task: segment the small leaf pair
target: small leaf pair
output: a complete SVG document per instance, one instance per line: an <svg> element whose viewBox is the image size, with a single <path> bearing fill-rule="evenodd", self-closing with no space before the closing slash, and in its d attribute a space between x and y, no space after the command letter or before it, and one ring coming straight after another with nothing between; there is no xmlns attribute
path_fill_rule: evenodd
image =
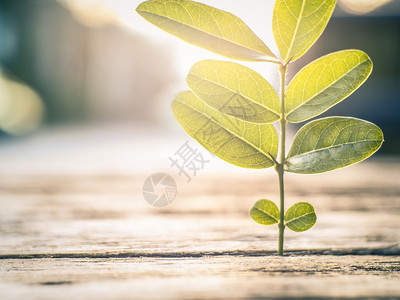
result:
<svg viewBox="0 0 400 300"><path fill-rule="evenodd" d="M317 218L314 209L312 205L306 202L298 202L289 208L286 212L284 216L284 225L290 229L296 232L301 232L305 231L309 229L315 224ZM275 203L270 200L265 199L261 199L256 202L253 206L250 211L250 215L253 220L258 223L264 225L271 225L280 223L280 213L278 208Z"/></svg>

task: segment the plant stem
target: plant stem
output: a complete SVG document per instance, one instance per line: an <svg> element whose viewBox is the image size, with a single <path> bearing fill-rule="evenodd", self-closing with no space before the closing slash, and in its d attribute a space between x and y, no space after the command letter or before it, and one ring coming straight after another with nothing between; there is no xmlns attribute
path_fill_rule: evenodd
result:
<svg viewBox="0 0 400 300"><path fill-rule="evenodd" d="M285 153L286 131L286 126L287 122L285 114L285 82L287 69L287 65L280 65L279 69L281 81L281 108L280 129L280 159L279 163L276 167L276 172L277 170L279 180L280 198L280 220L278 225L279 229L279 236L278 255L283 256L284 234L285 225L284 222L284 175Z"/></svg>

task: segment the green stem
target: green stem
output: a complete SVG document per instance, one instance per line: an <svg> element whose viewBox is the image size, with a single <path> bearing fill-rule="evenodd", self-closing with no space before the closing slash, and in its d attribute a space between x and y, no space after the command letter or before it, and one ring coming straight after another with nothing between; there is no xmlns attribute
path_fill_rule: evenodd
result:
<svg viewBox="0 0 400 300"><path fill-rule="evenodd" d="M281 108L280 129L280 158L279 163L276 167L276 172L277 170L279 180L280 198L280 220L278 225L279 229L279 236L278 255L283 256L284 234L285 225L284 222L284 175L285 153L286 131L286 126L287 122L285 114L285 82L287 69L287 65L280 65L279 69L281 80Z"/></svg>

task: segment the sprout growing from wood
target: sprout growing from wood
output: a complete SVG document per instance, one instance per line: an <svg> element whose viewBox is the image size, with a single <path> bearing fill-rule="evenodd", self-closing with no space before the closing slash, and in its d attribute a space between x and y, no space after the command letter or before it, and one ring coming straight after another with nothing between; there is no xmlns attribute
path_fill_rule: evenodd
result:
<svg viewBox="0 0 400 300"><path fill-rule="evenodd" d="M274 167L279 178L280 206L267 199L258 200L250 210L250 216L258 223L265 225L277 224L279 231L278 254L283 256L284 228L299 232L309 230L316 223L316 215L313 206L306 202L296 203L285 212L284 197L284 173L316 174L344 167L366 159L378 150L383 142L383 133L379 127L369 122L351 117L330 117L314 120L306 124L297 132L286 156L286 123L299 123L319 115L352 94L372 73L372 62L366 53L359 50L345 50L332 53L313 61L297 73L287 86L286 75L290 64L305 54L323 32L334 10L336 0L277 0L274 7L272 26L274 38L280 54L280 59L254 33L241 19L227 12L190 0L151 0L138 5L137 12L145 19L164 30L190 43L226 57L238 60L264 62L278 64L281 85L279 93L258 73L237 63L215 60L200 61L191 68L187 77L188 90L181 93L173 100L172 111L177 121L188 134L208 150L227 162L240 167L259 169ZM273 125L276 121L280 123L280 137Z"/></svg>

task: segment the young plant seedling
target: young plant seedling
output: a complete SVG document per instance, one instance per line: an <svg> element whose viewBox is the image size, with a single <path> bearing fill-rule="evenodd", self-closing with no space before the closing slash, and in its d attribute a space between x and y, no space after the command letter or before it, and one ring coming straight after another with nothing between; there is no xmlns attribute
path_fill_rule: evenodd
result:
<svg viewBox="0 0 400 300"><path fill-rule="evenodd" d="M284 231L285 227L297 232L307 231L316 223L316 216L313 206L306 202L296 203L285 212L284 197L284 172L314 174L341 168L364 160L377 151L383 143L383 133L379 127L369 122L351 117L328 117L314 120L306 124L297 132L286 156L286 123L300 123L321 114L353 93L369 76L372 70L372 62L367 54L359 50L345 50L331 53L312 62L299 71L287 86L286 75L290 64L305 54L323 32L334 10L336 0L277 0L274 7L272 25L273 33L280 55L280 59L261 41L241 19L227 12L199 3L187 0L151 0L138 5L137 12L149 22L187 42L232 59L273 63L279 65L280 83L280 96L262 76L247 67L228 61L206 60L196 63L188 73L187 82L190 91L183 91L173 100L172 111L177 121L188 134L208 150L227 162L240 167L258 169L274 167L279 178L280 207L270 200L264 199L258 200L250 210L250 215L254 221L264 225L278 224L279 234L278 254L283 256ZM280 122L280 139L274 126L273 122Z"/></svg>

